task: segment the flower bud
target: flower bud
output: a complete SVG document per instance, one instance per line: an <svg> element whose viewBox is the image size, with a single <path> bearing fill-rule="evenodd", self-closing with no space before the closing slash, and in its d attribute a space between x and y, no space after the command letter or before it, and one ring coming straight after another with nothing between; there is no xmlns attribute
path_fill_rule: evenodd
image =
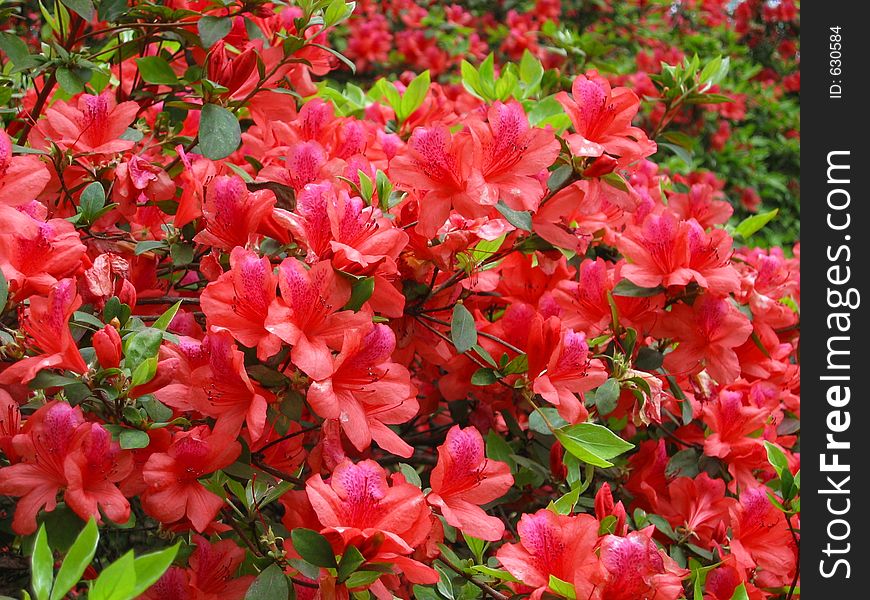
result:
<svg viewBox="0 0 870 600"><path fill-rule="evenodd" d="M121 339L117 330L108 325L101 330L94 333L92 342L99 363L104 369L117 368L120 363L122 349L121 348Z"/></svg>

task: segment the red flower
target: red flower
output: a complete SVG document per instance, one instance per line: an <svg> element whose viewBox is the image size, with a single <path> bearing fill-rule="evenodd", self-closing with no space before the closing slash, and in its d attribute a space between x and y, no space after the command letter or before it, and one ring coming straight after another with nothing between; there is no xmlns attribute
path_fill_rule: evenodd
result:
<svg viewBox="0 0 870 600"><path fill-rule="evenodd" d="M275 202L274 194L267 190L249 192L243 180L237 176L220 175L211 180L206 188L202 212L205 222L205 229L197 234L195 239L198 243L223 249L228 251L237 246L245 247L265 219L270 215Z"/></svg>
<svg viewBox="0 0 870 600"><path fill-rule="evenodd" d="M756 584L765 587L778 587L788 585L797 566L796 551L784 514L770 502L766 488L762 486L741 492L739 504L731 507L732 527L731 551L740 567L747 570L758 569Z"/></svg>
<svg viewBox="0 0 870 600"><path fill-rule="evenodd" d="M313 514L322 528L353 528L363 531L377 530L413 548L420 546L426 538L430 530L429 511L421 490L408 483L401 473L393 473L388 484L387 475L383 468L374 461L365 460L355 464L346 459L334 469L327 484L318 474L307 479L304 498L293 492L283 498L288 508L285 524L288 528L314 525L308 520ZM295 520L306 514L300 523Z"/></svg>
<svg viewBox="0 0 870 600"><path fill-rule="evenodd" d="M335 358L329 375L312 383L308 391L307 399L313 410L320 416L327 419L337 419L351 443L359 450L367 449L373 439L380 444L386 443L394 447L401 441L391 430L381 425L382 412L404 406L416 413L418 405L408 370L401 365L389 361L396 344L394 332L384 324L376 324L367 333L358 329L346 332L340 354ZM404 448L400 455L409 456L413 451L408 445L400 443Z"/></svg>
<svg viewBox="0 0 870 600"><path fill-rule="evenodd" d="M732 383L740 374L740 365L734 348L744 343L752 333L752 323L727 300L705 294L695 300L692 306L681 304L675 305L659 325L659 334L679 341L677 348L665 356L665 367L673 373L697 373L704 368L720 384Z"/></svg>
<svg viewBox="0 0 870 600"><path fill-rule="evenodd" d="M201 425L188 431L175 433L168 451L152 454L143 469L144 479L149 487L142 497L143 506L150 515L166 524L178 521L186 517L197 531L203 532L215 518L223 505L223 499L207 489L197 480L234 462L241 452L241 445L232 439L211 431L207 425Z"/></svg>
<svg viewBox="0 0 870 600"><path fill-rule="evenodd" d="M73 225L64 219L53 219L46 221L42 217L45 213L45 207L34 203L38 210L32 211L29 206L26 211L0 205L0 269L8 282L10 294L14 299L21 300L35 293L44 294L61 278L72 276L80 267L86 249Z"/></svg>
<svg viewBox="0 0 870 600"><path fill-rule="evenodd" d="M38 122L36 128L46 139L64 149L69 149L76 153L111 154L122 152L129 149L134 145L133 141L119 139L140 111L137 102L124 102L116 104L114 91L108 90L97 96L85 94L79 95L77 105L60 100L56 102L45 112L45 119Z"/></svg>
<svg viewBox="0 0 870 600"><path fill-rule="evenodd" d="M473 169L472 161L467 158L473 154L473 140L471 136L463 133L453 135L444 125L415 128L404 152L390 162L389 177L396 185L419 194L419 222L416 228L421 235L431 238L447 219L452 207L465 217L474 218L485 215L487 211L481 205L495 205L498 198L490 198L481 174Z"/></svg>
<svg viewBox="0 0 870 600"><path fill-rule="evenodd" d="M201 305L211 326L229 331L235 339L245 346L256 348L258 359L265 360L280 351L281 341L266 329L265 324L270 305L275 300L277 279L273 275L271 263L267 257L261 258L254 252L240 247L234 247L230 256L230 270L222 275L218 280L207 285L200 298Z"/></svg>
<svg viewBox="0 0 870 600"><path fill-rule="evenodd" d="M100 424L83 422L81 410L60 402L52 402L43 406L27 420L21 434L12 439L14 446L22 461L0 469L0 493L19 497L13 521L13 529L24 536L36 530L36 516L41 509L54 511L57 493L63 488L65 503L83 519L93 516L101 523L101 513L116 523L125 523L130 517L130 506L115 484L129 474L132 468L131 453L122 450Z"/></svg>
<svg viewBox="0 0 870 600"><path fill-rule="evenodd" d="M86 373L88 368L79 351L68 325L72 313L81 306L81 301L76 292L74 279L64 279L56 284L49 293L47 298L33 296L30 300L30 306L25 311L22 328L31 340L28 345L36 349L39 354L25 358L8 366L0 375L0 384L21 383L30 382L41 369L67 369L76 373Z"/></svg>
<svg viewBox="0 0 870 600"><path fill-rule="evenodd" d="M428 503L439 507L446 521L451 525L474 537L489 541L501 540L505 530L503 522L498 518L487 515L479 506L502 497L514 482L508 465L504 462L486 459L483 439L478 430L472 427L460 429L458 425L450 429L444 443L438 447L438 462L430 474L431 491L427 496Z"/></svg>
<svg viewBox="0 0 870 600"><path fill-rule="evenodd" d="M588 414L583 404L576 396L599 386L607 379L608 375L601 360L591 358L584 333L568 329L560 332L559 319L552 317L541 325L532 327L527 351L529 359L529 374L533 381L533 391L558 408L560 415L571 423L577 423L585 420Z"/></svg>
<svg viewBox="0 0 870 600"><path fill-rule="evenodd" d="M44 163L36 156L31 155L13 156L12 142L6 131L0 130L0 205L18 206L35 200L43 190L51 178L50 172Z"/></svg>
<svg viewBox="0 0 870 600"><path fill-rule="evenodd" d="M608 573L605 585L601 591L601 600L635 600L642 598L653 600L675 600L683 596L682 579L689 574L688 570L680 568L675 561L658 548L652 538L653 526L640 531L633 531L624 537L608 535L602 539L600 549L601 563Z"/></svg>
<svg viewBox="0 0 870 600"><path fill-rule="evenodd" d="M265 329L292 345L291 356L294 364L315 380L330 376L333 366L331 349L340 349L345 331L366 327L372 321L369 314L341 310L351 297L351 288L348 280L336 276L330 261L317 262L309 271L297 259L289 258L280 263L278 281L282 298L271 303Z"/></svg>
<svg viewBox="0 0 870 600"><path fill-rule="evenodd" d="M529 598L537 600L547 591L554 592L549 587L550 575L574 585L578 598L590 598L601 576L601 569L594 550L598 540L599 521L592 516L584 514L570 515L559 515L544 508L533 514L523 514L517 526L520 543L502 545L496 552L496 556L505 569L524 584L534 589Z"/></svg>
<svg viewBox="0 0 870 600"><path fill-rule="evenodd" d="M631 229L619 237L617 243L620 250L631 262L622 268L623 275L638 286L649 288L660 286L684 286L693 281L714 294L721 295L737 291L739 287L739 278L736 271L729 263L733 241L723 229L717 229L707 234L695 220L681 221L670 212L659 215L650 214L640 227Z"/></svg>
<svg viewBox="0 0 870 600"><path fill-rule="evenodd" d="M486 192L482 196L493 205L500 199L515 210L536 210L545 190L539 175L554 162L561 148L552 131L530 127L527 116L519 103L514 101L507 104L496 102L487 110L487 123L473 122L469 127L475 143L475 164L480 171L486 184Z"/></svg>
<svg viewBox="0 0 870 600"><path fill-rule="evenodd" d="M630 125L640 106L640 99L629 88L619 87L612 89L608 81L593 70L584 75L577 75L572 85L572 97L561 91L556 97L570 118L576 133L567 136L568 145L575 156L598 157L606 153L620 158L623 165L634 160L653 154L656 149L655 142L650 141L642 130Z"/></svg>

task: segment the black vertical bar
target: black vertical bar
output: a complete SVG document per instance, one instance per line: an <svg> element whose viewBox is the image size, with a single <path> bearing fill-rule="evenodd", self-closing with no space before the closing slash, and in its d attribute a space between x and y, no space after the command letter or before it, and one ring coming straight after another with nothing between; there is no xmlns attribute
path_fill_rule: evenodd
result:
<svg viewBox="0 0 870 600"><path fill-rule="evenodd" d="M801 224L802 314L801 349L802 392L801 415L802 514L801 523L801 596L810 600L829 598L857 599L870 597L866 582L868 566L863 556L868 527L865 514L870 498L866 481L870 459L866 438L870 412L866 385L870 354L864 348L867 320L865 303L869 302L870 228L867 205L870 196L864 183L870 164L866 134L868 119L864 90L870 56L870 38L864 17L865 3L842 0L803 2L801 18L801 110L802 114L801 189Z"/></svg>

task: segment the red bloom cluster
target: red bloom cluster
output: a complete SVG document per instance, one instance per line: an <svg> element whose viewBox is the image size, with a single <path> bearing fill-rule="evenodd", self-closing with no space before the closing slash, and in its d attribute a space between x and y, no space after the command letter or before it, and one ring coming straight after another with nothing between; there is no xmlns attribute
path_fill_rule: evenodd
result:
<svg viewBox="0 0 870 600"><path fill-rule="evenodd" d="M314 81L337 66L326 38L341 1L312 17L312 9L242 2L232 10L179 1L171 19L151 25L200 39L202 47L167 51L177 42L144 39L141 55L111 64L112 81L67 94L48 79L0 137L0 265L3 287L0 378L0 494L10 496L13 532L31 535L61 501L79 517L122 526L139 518L191 547L141 598L243 598L257 572L274 562L300 597L349 598L364 590L380 598L421 596L468 584L491 592L604 600L678 599L695 585L710 600L727 600L740 585L749 598L773 598L796 586L799 516L787 483L798 470L799 376L799 263L790 250L738 246L751 232L726 224L733 213L714 176L671 176L652 161L660 132L639 127L640 95L590 69L545 101L508 86L513 67L502 65L490 96L422 79L378 83L369 91ZM384 61L395 41L410 64L434 68L440 60L420 28L426 11L413 4L391 4L409 28L393 35L375 6L364 3L346 50L361 68ZM504 52L528 63L539 43L529 24L548 19L555 3L538 2L532 17L509 14ZM464 8L444 9L457 28L469 24ZM208 43L214 19L226 19L226 33ZM541 119L539 104L552 106L562 121ZM74 14L75 26L103 28Z"/></svg>

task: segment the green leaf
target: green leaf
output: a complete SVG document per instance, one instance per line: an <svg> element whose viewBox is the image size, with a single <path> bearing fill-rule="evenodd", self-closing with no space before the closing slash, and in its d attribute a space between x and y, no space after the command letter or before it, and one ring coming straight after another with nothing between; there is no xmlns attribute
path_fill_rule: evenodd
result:
<svg viewBox="0 0 870 600"><path fill-rule="evenodd" d="M153 323L152 328L158 329L162 331L165 331L177 313L181 305L181 299L166 311Z"/></svg>
<svg viewBox="0 0 870 600"><path fill-rule="evenodd" d="M487 433L486 440L486 455L488 459L504 462L510 465L514 464L511 457L514 451L502 435L493 429Z"/></svg>
<svg viewBox="0 0 870 600"><path fill-rule="evenodd" d="M659 147L664 147L670 150L688 166L691 167L693 163L693 156L691 152L685 148L679 145L662 141L658 141L657 143Z"/></svg>
<svg viewBox="0 0 870 600"><path fill-rule="evenodd" d="M563 188L571 178L574 172L572 165L562 165L550 173L547 183L548 188L552 193Z"/></svg>
<svg viewBox="0 0 870 600"><path fill-rule="evenodd" d="M613 465L609 460L631 449L634 445L624 440L605 427L600 425L589 423L582 423L555 430L556 436L568 452L585 463L601 467L609 467Z"/></svg>
<svg viewBox="0 0 870 600"><path fill-rule="evenodd" d="M146 241L138 242L135 248L135 255L139 255L159 248L166 248L167 245L165 241L161 240L150 240Z"/></svg>
<svg viewBox="0 0 870 600"><path fill-rule="evenodd" d="M97 8L99 21L115 22L117 18L123 15L128 9L127 0L101 0L99 3Z"/></svg>
<svg viewBox="0 0 870 600"><path fill-rule="evenodd" d="M375 282L374 277L366 277L353 283L351 296L344 308L347 310L359 311L365 302L369 300L373 294Z"/></svg>
<svg viewBox="0 0 870 600"><path fill-rule="evenodd" d="M531 90L535 89L540 83L544 74L544 68L540 61L527 49L524 51L520 61L519 70L520 80Z"/></svg>
<svg viewBox="0 0 870 600"><path fill-rule="evenodd" d="M335 557L331 546L325 537L313 530L304 528L296 528L291 531L291 538L293 546L302 558L313 565L325 568L337 568Z"/></svg>
<svg viewBox="0 0 870 600"><path fill-rule="evenodd" d="M1 270L0 272L0 313L2 313L5 307L8 300L8 282L5 276Z"/></svg>
<svg viewBox="0 0 870 600"><path fill-rule="evenodd" d="M562 580L553 575L550 575L548 585L549 588L558 594L562 596L573 600L577 598L575 589L573 584Z"/></svg>
<svg viewBox="0 0 870 600"><path fill-rule="evenodd" d="M472 570L498 580L519 583L521 582L517 579L506 570L492 568L484 565L476 565L471 567Z"/></svg>
<svg viewBox="0 0 870 600"><path fill-rule="evenodd" d="M332 0L327 7L323 14L324 27L332 27L346 20L352 13L355 7L355 2L346 2L343 0Z"/></svg>
<svg viewBox="0 0 870 600"><path fill-rule="evenodd" d="M80 197L80 203L81 212L89 222L105 205L106 198L104 189L101 183L97 182L93 182L84 189Z"/></svg>
<svg viewBox="0 0 870 600"><path fill-rule="evenodd" d="M345 551L339 563L337 572L338 580L340 583L346 580L362 565L366 562L366 559L355 546L348 546Z"/></svg>
<svg viewBox="0 0 870 600"><path fill-rule="evenodd" d="M626 278L617 283L612 292L614 296L637 297L648 297L657 295L663 292L664 288L660 287L650 288L645 288L638 286Z"/></svg>
<svg viewBox="0 0 870 600"><path fill-rule="evenodd" d="M197 23L197 27L200 39L204 47L208 49L218 41L224 38L231 31L232 25L232 19L227 17L203 16Z"/></svg>
<svg viewBox="0 0 870 600"><path fill-rule="evenodd" d="M620 386L619 381L613 378L609 378L600 386L594 391L594 398L595 404L600 415L606 415L614 411L617 405L620 393Z"/></svg>
<svg viewBox="0 0 870 600"><path fill-rule="evenodd" d="M524 231L532 231L532 217L530 211L516 211L505 204L504 201L500 200L495 207L503 217L511 224Z"/></svg>
<svg viewBox="0 0 870 600"><path fill-rule="evenodd" d="M157 356L163 337L163 332L157 328L148 327L137 332L126 341L124 350L125 358L125 365L129 368L134 369L147 360Z"/></svg>
<svg viewBox="0 0 870 600"><path fill-rule="evenodd" d="M60 0L66 7L75 12L86 21L91 21L94 15L94 3L90 0Z"/></svg>
<svg viewBox="0 0 870 600"><path fill-rule="evenodd" d="M750 216L739 223L735 229L735 234L745 240L749 238L764 227L770 221L777 216L779 210L778 208L768 212Z"/></svg>
<svg viewBox="0 0 870 600"><path fill-rule="evenodd" d="M417 472L414 467L406 463L399 463L397 466L407 482L419 488L422 486L422 482L420 476Z"/></svg>
<svg viewBox="0 0 870 600"><path fill-rule="evenodd" d="M548 421L555 428L560 428L568 425L568 422L560 416L557 409L551 406L542 406L529 415L529 428L533 431L545 435L553 435L547 424Z"/></svg>
<svg viewBox="0 0 870 600"><path fill-rule="evenodd" d="M149 447L150 439L147 433L143 431L134 429L123 429L119 436L119 442L122 449L139 449Z"/></svg>
<svg viewBox="0 0 870 600"><path fill-rule="evenodd" d="M12 71L13 73L38 66L39 62L35 56L31 55L27 44L19 37L11 33L5 32L0 32L0 50L2 50L15 67Z"/></svg>
<svg viewBox="0 0 870 600"><path fill-rule="evenodd" d="M53 579L53 570L54 560L51 550L48 545L45 526L43 523L40 527L37 533L34 544L33 553L31 557L31 583L36 600L48 600L51 590Z"/></svg>
<svg viewBox="0 0 870 600"><path fill-rule="evenodd" d="M287 600L290 592L286 576L277 564L272 563L259 574L249 588L245 595L245 600Z"/></svg>
<svg viewBox="0 0 870 600"><path fill-rule="evenodd" d="M578 486L565 494L555 501L551 502L547 508L558 514L567 515L572 513L575 505L576 505L582 491L582 487Z"/></svg>
<svg viewBox="0 0 870 600"><path fill-rule="evenodd" d="M383 573L376 571L357 571L350 575L345 584L348 589L354 589L368 586L375 582ZM415 585L415 590L420 587Z"/></svg>
<svg viewBox="0 0 870 600"><path fill-rule="evenodd" d="M225 108L214 104L206 104L202 107L199 128L199 149L206 158L217 160L225 158L234 152L239 146L241 139L241 131L239 123L235 115Z"/></svg>
<svg viewBox="0 0 870 600"><path fill-rule="evenodd" d="M699 456L696 450L690 448L688 449L680 450L670 457L665 469L665 476L669 479L683 476L694 477L698 475L700 471L699 464Z"/></svg>
<svg viewBox="0 0 870 600"><path fill-rule="evenodd" d="M400 122L404 122L415 111L422 105L430 86L430 72L427 70L418 75L409 83L401 100L401 113L396 115Z"/></svg>
<svg viewBox="0 0 870 600"><path fill-rule="evenodd" d="M89 600L130 600L134 597L132 593L136 586L136 577L134 553L130 550L103 570L94 582L88 595Z"/></svg>
<svg viewBox="0 0 870 600"><path fill-rule="evenodd" d="M498 375L492 368L480 368L472 375L471 380L472 385L479 386L485 386L493 384L498 380Z"/></svg>
<svg viewBox="0 0 870 600"><path fill-rule="evenodd" d="M469 350L477 343L478 337L474 318L467 308L462 304L457 303L454 307L451 324L451 338L458 353L463 353Z"/></svg>
<svg viewBox="0 0 870 600"><path fill-rule="evenodd" d="M70 95L74 95L83 91L84 89L84 84L83 82L74 71L65 67L60 67L54 72L59 85L63 91Z"/></svg>
<svg viewBox="0 0 870 600"><path fill-rule="evenodd" d="M735 590L730 600L749 600L749 596L744 583L741 583Z"/></svg>
<svg viewBox="0 0 870 600"><path fill-rule="evenodd" d="M662 366L664 357L662 353L647 346L639 348L638 354L634 362L634 366L642 370L651 372L654 371Z"/></svg>
<svg viewBox="0 0 870 600"><path fill-rule="evenodd" d="M91 518L78 536L64 559L56 577L50 600L60 600L77 584L85 570L92 562L99 539L99 532L95 520Z"/></svg>
<svg viewBox="0 0 870 600"><path fill-rule="evenodd" d="M194 259L194 248L191 244L175 243L170 246L170 257L173 263L178 266L188 265Z"/></svg>
<svg viewBox="0 0 870 600"><path fill-rule="evenodd" d="M166 85L176 85L178 82L178 78L169 63L163 58L159 56L147 56L145 57L137 58L136 61L140 75L144 81L151 84Z"/></svg>
<svg viewBox="0 0 870 600"><path fill-rule="evenodd" d="M143 593L155 583L162 576L172 563L178 553L180 546L180 541L174 545L163 549L159 551L146 554L135 558L134 562L135 576L135 584L133 590L129 596L133 598L137 597Z"/></svg>

